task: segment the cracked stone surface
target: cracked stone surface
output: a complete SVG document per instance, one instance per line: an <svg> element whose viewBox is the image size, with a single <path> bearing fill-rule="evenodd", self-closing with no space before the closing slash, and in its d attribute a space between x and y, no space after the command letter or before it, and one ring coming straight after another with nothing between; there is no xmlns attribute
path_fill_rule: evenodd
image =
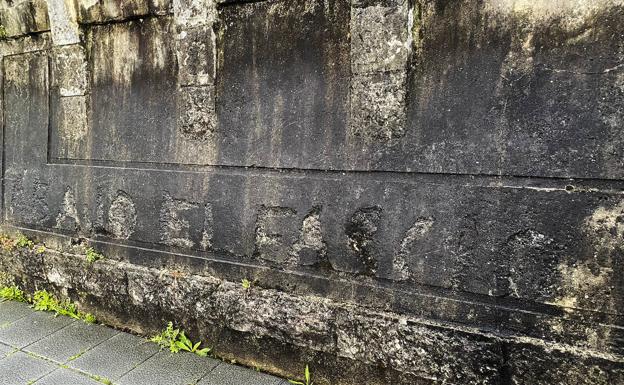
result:
<svg viewBox="0 0 624 385"><path fill-rule="evenodd" d="M109 382L114 385L135 385L146 384L185 385L190 383L240 385L252 384L265 385L286 385L286 380L246 368L225 363L212 358L186 353L170 354L165 351L159 351L157 345L145 339L101 325L88 324L63 316L55 317L53 313L35 311L25 304L0 300L0 374L0 385L36 384L41 385L95 385Z"/></svg>

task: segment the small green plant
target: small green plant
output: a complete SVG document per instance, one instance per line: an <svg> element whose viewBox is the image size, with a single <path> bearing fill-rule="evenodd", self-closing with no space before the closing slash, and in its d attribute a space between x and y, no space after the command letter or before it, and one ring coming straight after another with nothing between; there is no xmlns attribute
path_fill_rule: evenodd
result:
<svg viewBox="0 0 624 385"><path fill-rule="evenodd" d="M32 298L33 308L39 311L49 311L54 312L58 315L63 315L82 320L88 323L95 323L96 321L95 317L89 313L83 313L78 311L75 304L72 303L68 300L59 300L45 290L40 290L35 292Z"/></svg>
<svg viewBox="0 0 624 385"><path fill-rule="evenodd" d="M294 380L289 380L288 379L289 383L296 385L313 385L313 383L311 380L311 376L308 365L306 365L304 372L304 378L305 382L298 381Z"/></svg>
<svg viewBox="0 0 624 385"><path fill-rule="evenodd" d="M83 315L83 321L87 323L92 324L96 323L97 321L96 317L92 314L91 313L87 313Z"/></svg>
<svg viewBox="0 0 624 385"><path fill-rule="evenodd" d="M36 252L37 254L41 254L45 253L46 249L46 247L42 245L37 247Z"/></svg>
<svg viewBox="0 0 624 385"><path fill-rule="evenodd" d="M27 299L22 290L18 286L12 285L14 286L7 286L0 288L0 297L9 300L17 301L22 302L27 302Z"/></svg>
<svg viewBox="0 0 624 385"><path fill-rule="evenodd" d="M86 258L87 262L92 263L104 258L105 257L101 254L95 251L93 248L90 247L86 249Z"/></svg>
<svg viewBox="0 0 624 385"><path fill-rule="evenodd" d="M21 235L20 233L15 242L15 245L20 248L27 248L31 249L34 248L34 242L22 234Z"/></svg>
<svg viewBox="0 0 624 385"><path fill-rule="evenodd" d="M241 284L242 282L242 286L245 290L249 290L251 288L252 284L249 280L245 279L242 279Z"/></svg>
<svg viewBox="0 0 624 385"><path fill-rule="evenodd" d="M5 25L0 24L0 39L3 39L7 37L7 32L5 27L3 26Z"/></svg>
<svg viewBox="0 0 624 385"><path fill-rule="evenodd" d="M17 237L13 238L8 235L4 234L0 234L0 248L6 251L13 251L17 248L35 249L36 244L30 239L23 234L18 233ZM36 248L36 253L42 253L45 251L45 247L42 245Z"/></svg>
<svg viewBox="0 0 624 385"><path fill-rule="evenodd" d="M194 343L186 337L184 332L181 332L179 341L177 341L177 345L183 350L196 354L203 357L207 356L211 349L209 348L204 348L200 349L201 341Z"/></svg>
<svg viewBox="0 0 624 385"><path fill-rule="evenodd" d="M113 385L113 382L107 378L97 375L92 375L91 378L96 381L106 385Z"/></svg>
<svg viewBox="0 0 624 385"><path fill-rule="evenodd" d="M152 337L150 341L157 343L162 348L160 349L168 348L171 353L177 353L183 350L193 353L203 357L209 353L211 349L209 348L200 348L201 342L194 343L185 335L184 331L180 331L180 329L174 329L172 322L169 322L166 328L159 334Z"/></svg>

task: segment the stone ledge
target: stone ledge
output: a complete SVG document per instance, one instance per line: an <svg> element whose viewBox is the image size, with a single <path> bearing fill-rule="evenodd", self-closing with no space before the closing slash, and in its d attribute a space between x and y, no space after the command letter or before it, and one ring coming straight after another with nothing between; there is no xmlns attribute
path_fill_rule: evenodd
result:
<svg viewBox="0 0 624 385"><path fill-rule="evenodd" d="M367 384L385 384L390 377L393 384L434 383L457 384L498 384L501 377L508 376L518 383L528 383L528 373L539 373L531 376L531 384L550 384L553 378L565 378L567 383L590 384L612 384L624 381L624 358L525 337L505 337L462 326L377 311L320 297L296 295L255 286L245 290L241 284L208 276L191 275L180 271L150 268L106 258L91 265L81 255L48 251L42 254L30 252L3 252L0 267L25 287L46 287L77 302L86 311L93 312L108 324L146 334L156 332L167 320L174 320L191 333L213 344L218 354L252 366L259 366L280 375L294 377L305 363L312 363L321 370L316 374L320 384L355 384L365 380ZM357 368L356 373L345 371L345 367Z"/></svg>

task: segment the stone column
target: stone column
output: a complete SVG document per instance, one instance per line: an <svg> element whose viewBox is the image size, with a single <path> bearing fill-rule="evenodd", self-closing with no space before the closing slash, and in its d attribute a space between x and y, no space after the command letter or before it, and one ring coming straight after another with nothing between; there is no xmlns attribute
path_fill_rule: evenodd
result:
<svg viewBox="0 0 624 385"><path fill-rule="evenodd" d="M351 33L351 117L350 126L351 134L362 138L366 141L386 141L402 137L404 133L406 121L406 94L408 62L412 51L413 9L407 0L352 0L350 25Z"/></svg>
<svg viewBox="0 0 624 385"><path fill-rule="evenodd" d="M216 37L213 26L217 17L216 2L212 0L173 0L176 35L176 49L178 64L178 131L187 139L198 141L206 141L212 137L216 128L215 95L216 47Z"/></svg>
<svg viewBox="0 0 624 385"><path fill-rule="evenodd" d="M51 58L51 84L54 95L58 97L58 103L56 111L52 111L56 116L60 141L59 146L66 157L77 157L86 143L89 124L88 118L89 78L85 49L81 41L81 33L77 18L77 5L75 0L48 0L48 10L53 44Z"/></svg>

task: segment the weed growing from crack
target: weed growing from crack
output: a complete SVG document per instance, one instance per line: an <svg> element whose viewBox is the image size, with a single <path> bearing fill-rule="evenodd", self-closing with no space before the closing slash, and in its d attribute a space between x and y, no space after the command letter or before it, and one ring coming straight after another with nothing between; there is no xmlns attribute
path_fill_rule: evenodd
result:
<svg viewBox="0 0 624 385"><path fill-rule="evenodd" d="M27 302L27 299L23 291L17 286L13 285L14 286L7 286L0 288L0 298L21 302Z"/></svg>
<svg viewBox="0 0 624 385"><path fill-rule="evenodd" d="M92 375L91 378L92 379L103 384L108 385L113 385L113 382L107 378L100 376L96 375Z"/></svg>
<svg viewBox="0 0 624 385"><path fill-rule="evenodd" d="M59 300L45 290L41 290L34 293L32 299L33 309L40 311L49 311L54 312L58 315L63 315L78 319L88 323L95 323L96 321L95 317L89 313L83 313L77 310L76 305L67 300Z"/></svg>
<svg viewBox="0 0 624 385"><path fill-rule="evenodd" d="M0 246L3 250L8 251L12 251L18 248L27 248L31 249L34 248L35 244L34 242L24 235L20 233L17 238L13 238L5 234L0 234Z"/></svg>
<svg viewBox="0 0 624 385"><path fill-rule="evenodd" d="M24 235L23 234L19 234L19 235L15 241L15 245L20 248L26 248L33 249L35 245L34 242Z"/></svg>
<svg viewBox="0 0 624 385"><path fill-rule="evenodd" d="M85 253L87 262L92 263L104 258L104 256L100 253L96 252L93 248L90 247L86 249Z"/></svg>
<svg viewBox="0 0 624 385"><path fill-rule="evenodd" d="M293 380L289 380L288 379L289 383L296 385L313 385L313 383L311 380L311 374L308 365L306 365L304 372L304 382Z"/></svg>
<svg viewBox="0 0 624 385"><path fill-rule="evenodd" d="M26 249L35 250L35 252L39 254L43 253L47 250L44 245L38 245L32 240L23 234L18 233L17 237L13 238L8 235L4 234L0 234L0 248L5 251L13 251L17 249Z"/></svg>
<svg viewBox="0 0 624 385"><path fill-rule="evenodd" d="M168 348L171 353L177 353L183 351L191 352L203 357L207 356L211 349L209 348L204 348L200 349L201 342L194 343L185 335L184 331L180 331L180 329L174 329L172 322L169 322L166 328L159 334L152 337L150 341L157 343L162 348L160 349Z"/></svg>
<svg viewBox="0 0 624 385"><path fill-rule="evenodd" d="M72 356L68 359L68 362L71 361L75 360L83 355L86 351L87 350L83 350L78 353Z"/></svg>

